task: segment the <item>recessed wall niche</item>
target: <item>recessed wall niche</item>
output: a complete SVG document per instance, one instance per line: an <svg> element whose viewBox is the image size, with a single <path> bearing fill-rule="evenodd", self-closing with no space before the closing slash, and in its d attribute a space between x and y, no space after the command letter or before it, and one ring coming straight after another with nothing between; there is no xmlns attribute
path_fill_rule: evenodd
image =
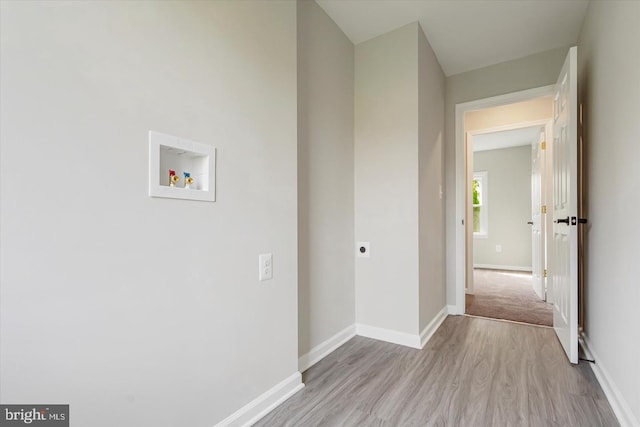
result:
<svg viewBox="0 0 640 427"><path fill-rule="evenodd" d="M157 132L149 131L149 196L158 197L207 201L215 201L215 163L216 151L213 146Z"/></svg>

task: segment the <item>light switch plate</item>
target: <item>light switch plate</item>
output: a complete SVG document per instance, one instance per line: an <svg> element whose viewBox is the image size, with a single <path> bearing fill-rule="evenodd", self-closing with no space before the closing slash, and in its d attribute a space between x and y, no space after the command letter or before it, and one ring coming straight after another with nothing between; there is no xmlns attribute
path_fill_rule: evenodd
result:
<svg viewBox="0 0 640 427"><path fill-rule="evenodd" d="M273 278L273 258L271 253L263 254L259 255L259 280L264 281L269 280Z"/></svg>

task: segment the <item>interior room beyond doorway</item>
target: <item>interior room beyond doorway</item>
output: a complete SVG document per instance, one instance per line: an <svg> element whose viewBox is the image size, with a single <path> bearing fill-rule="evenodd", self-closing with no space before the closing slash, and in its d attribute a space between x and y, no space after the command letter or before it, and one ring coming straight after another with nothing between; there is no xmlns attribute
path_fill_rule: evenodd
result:
<svg viewBox="0 0 640 427"><path fill-rule="evenodd" d="M552 113L552 100L549 95L531 100L469 112L465 114L467 189L466 221L467 225L467 275L465 309L467 314L546 326L553 326L553 310L545 301L546 284L542 273L546 267L546 240L545 231L539 215L546 191L544 154L545 139Z"/></svg>
<svg viewBox="0 0 640 427"><path fill-rule="evenodd" d="M532 281L531 272L483 269L475 268L474 273L474 294L466 294L466 314L488 318L499 319L551 327L553 320L552 306L539 298L532 289Z"/></svg>

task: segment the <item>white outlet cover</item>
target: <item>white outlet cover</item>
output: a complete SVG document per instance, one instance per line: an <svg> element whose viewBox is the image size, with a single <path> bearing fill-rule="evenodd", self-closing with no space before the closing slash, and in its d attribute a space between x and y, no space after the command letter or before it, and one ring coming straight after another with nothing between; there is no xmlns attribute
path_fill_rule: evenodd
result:
<svg viewBox="0 0 640 427"><path fill-rule="evenodd" d="M264 281L269 280L273 278L273 258L271 253L263 254L259 255L259 281Z"/></svg>
<svg viewBox="0 0 640 427"><path fill-rule="evenodd" d="M356 256L362 258L370 258L370 243L368 242L357 242L356 249Z"/></svg>

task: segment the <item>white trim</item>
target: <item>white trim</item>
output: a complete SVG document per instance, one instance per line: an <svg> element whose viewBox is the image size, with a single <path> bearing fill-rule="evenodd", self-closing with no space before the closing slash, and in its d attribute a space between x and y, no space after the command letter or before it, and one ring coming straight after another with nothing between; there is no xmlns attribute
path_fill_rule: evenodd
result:
<svg viewBox="0 0 640 427"><path fill-rule="evenodd" d="M465 313L465 272L466 268L465 239L465 225L461 222L465 217L465 190L466 186L465 173L464 114L469 111L509 104L533 99L553 94L554 85L541 87L468 102L456 104L455 111L455 198L455 216L453 217L455 233L455 245L454 249L455 263L455 273L453 278L455 291L454 298L456 305L455 313Z"/></svg>
<svg viewBox="0 0 640 427"><path fill-rule="evenodd" d="M532 272L532 266L510 266L504 265L482 264L474 264L474 268L485 269L502 270L515 271Z"/></svg>
<svg viewBox="0 0 640 427"><path fill-rule="evenodd" d="M608 372L602 364L601 361L594 352L586 335L582 332L582 345L586 355L596 362L590 364L591 367L619 422L622 427L631 427L640 426L640 422L634 415L631 409Z"/></svg>
<svg viewBox="0 0 640 427"><path fill-rule="evenodd" d="M356 324L356 331L357 335L391 343L419 349L421 349L420 342L420 336L417 334L412 334L361 324Z"/></svg>
<svg viewBox="0 0 640 427"><path fill-rule="evenodd" d="M356 325L354 324L349 326L323 342L313 348L307 353L301 356L300 356L298 364L300 373L305 371L344 344L356 335Z"/></svg>
<svg viewBox="0 0 640 427"><path fill-rule="evenodd" d="M458 307L455 305L448 305L447 307L447 311L449 315L464 315L464 312L462 312L458 311Z"/></svg>
<svg viewBox="0 0 640 427"><path fill-rule="evenodd" d="M552 119L541 119L511 123L504 125L497 126L485 128L469 131L468 134L472 136L477 136L481 135L513 130L527 128L537 127L541 127L552 123ZM532 144L524 144L523 146L529 146Z"/></svg>
<svg viewBox="0 0 640 427"><path fill-rule="evenodd" d="M530 323L516 321L505 319L492 318L488 317L481 316L468 314L464 314L464 316L481 319L492 321L503 322L521 325L535 327L551 329L553 329L553 327L552 326L548 326Z"/></svg>
<svg viewBox="0 0 640 427"><path fill-rule="evenodd" d="M304 386L300 372L295 373L256 398L214 426L216 427L237 426L245 427L250 426L258 421L294 394L303 388Z"/></svg>
<svg viewBox="0 0 640 427"><path fill-rule="evenodd" d="M420 335L420 347L423 348L447 317L448 313L448 306L444 306L442 309L431 321L423 330Z"/></svg>
<svg viewBox="0 0 640 427"><path fill-rule="evenodd" d="M448 314L452 314L450 310L456 306L444 306L421 332L420 335L416 335L377 327L361 324L356 324L356 332L358 336L362 336L409 347L418 349L422 349L444 321Z"/></svg>

